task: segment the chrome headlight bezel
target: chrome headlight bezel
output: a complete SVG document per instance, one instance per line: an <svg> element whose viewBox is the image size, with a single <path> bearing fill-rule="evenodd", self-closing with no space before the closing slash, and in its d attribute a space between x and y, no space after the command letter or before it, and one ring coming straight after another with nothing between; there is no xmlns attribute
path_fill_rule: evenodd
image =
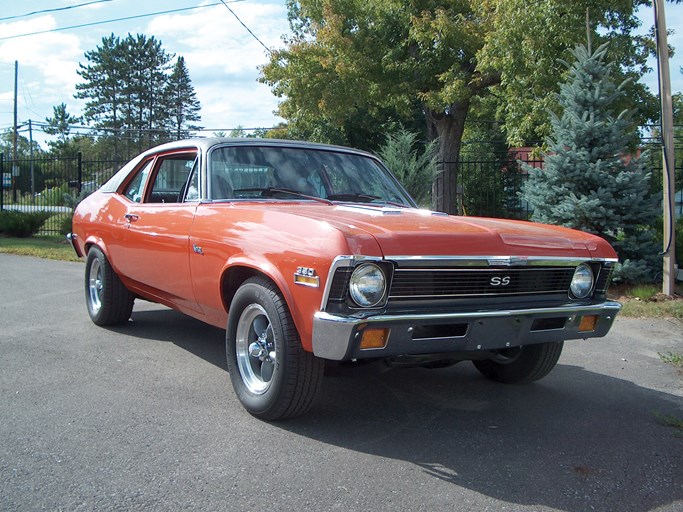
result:
<svg viewBox="0 0 683 512"><path fill-rule="evenodd" d="M589 264L585 263L580 263L576 268L569 287L571 297L577 299L584 299L589 297L593 290L595 283L595 276L593 270Z"/></svg>
<svg viewBox="0 0 683 512"><path fill-rule="evenodd" d="M375 307L383 303L386 299L388 280L382 267L374 263L362 263L355 268L350 276L348 286L350 299L358 306L364 308L370 308Z"/></svg>

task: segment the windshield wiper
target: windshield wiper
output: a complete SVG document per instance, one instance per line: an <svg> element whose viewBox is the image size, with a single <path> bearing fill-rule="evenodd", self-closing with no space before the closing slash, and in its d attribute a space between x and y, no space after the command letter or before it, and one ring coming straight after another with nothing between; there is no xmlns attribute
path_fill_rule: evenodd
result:
<svg viewBox="0 0 683 512"><path fill-rule="evenodd" d="M332 194L326 197L328 200L335 201L342 201L366 203L370 203L377 201L382 204L404 208L408 207L407 205L391 201L385 200L378 196L368 194L352 193L342 193L338 194Z"/></svg>
<svg viewBox="0 0 683 512"><path fill-rule="evenodd" d="M236 194L243 193L260 193L261 197L266 197L273 198L275 194L286 194L312 200L326 204L333 204L330 200L323 198L306 194L296 190L283 188L271 187L267 187L265 188L252 188L236 189L232 192Z"/></svg>

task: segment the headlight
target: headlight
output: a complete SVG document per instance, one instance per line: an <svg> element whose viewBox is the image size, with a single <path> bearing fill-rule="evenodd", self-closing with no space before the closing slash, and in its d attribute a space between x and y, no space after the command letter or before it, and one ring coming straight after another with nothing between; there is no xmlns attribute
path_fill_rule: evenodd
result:
<svg viewBox="0 0 683 512"><path fill-rule="evenodd" d="M380 267L374 264L368 263L359 266L354 270L350 278L349 289L351 297L356 304L363 307L371 307L375 306L381 302L385 294L386 288L386 279L384 274Z"/></svg>
<svg viewBox="0 0 683 512"><path fill-rule="evenodd" d="M570 290L573 296L579 299L582 299L587 297L591 291L593 286L593 273L589 265L584 263L579 265L576 269L570 285Z"/></svg>

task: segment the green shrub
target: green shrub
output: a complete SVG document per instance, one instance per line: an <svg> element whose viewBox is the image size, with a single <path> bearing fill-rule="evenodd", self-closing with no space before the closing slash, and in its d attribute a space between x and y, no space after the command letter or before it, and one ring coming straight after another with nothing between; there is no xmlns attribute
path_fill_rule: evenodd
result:
<svg viewBox="0 0 683 512"><path fill-rule="evenodd" d="M73 213L66 213L61 216L59 223L59 230L60 234L65 235L72 231L72 223Z"/></svg>
<svg viewBox="0 0 683 512"><path fill-rule="evenodd" d="M0 211L0 232L7 236L20 238L32 236L38 232L45 222L52 214L44 211L32 212L28 213L26 212L8 211Z"/></svg>
<svg viewBox="0 0 683 512"><path fill-rule="evenodd" d="M40 195L38 199L43 204L49 206L64 206L65 202L64 196L69 193L69 188L68 183L65 183L60 186L45 189Z"/></svg>
<svg viewBox="0 0 683 512"><path fill-rule="evenodd" d="M379 155L387 166L420 206L430 207L431 198L431 185L437 173L437 164L436 143L432 142L422 147L418 140L418 135L405 129L401 129L394 133L387 135L384 145L379 149Z"/></svg>

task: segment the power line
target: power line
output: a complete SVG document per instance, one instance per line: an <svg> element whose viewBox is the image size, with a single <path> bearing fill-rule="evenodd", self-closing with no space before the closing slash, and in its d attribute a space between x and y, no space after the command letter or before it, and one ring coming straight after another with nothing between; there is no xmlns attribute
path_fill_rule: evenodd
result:
<svg viewBox="0 0 683 512"><path fill-rule="evenodd" d="M232 14L237 20L248 32L253 38L265 48L269 55L272 54L271 49L264 44L252 31L238 16L229 6L227 2L223 0L221 2Z"/></svg>
<svg viewBox="0 0 683 512"><path fill-rule="evenodd" d="M169 14L186 11L216 6L222 4L227 6L225 1L221 0L222 1L203 5L156 12L119 18L100 21L46 30L3 37L0 37L0 41L18 38L27 36L36 35L86 27L110 23L160 15L165 14ZM235 3L244 0L231 0L230 3Z"/></svg>
<svg viewBox="0 0 683 512"><path fill-rule="evenodd" d="M73 9L94 4L109 2L113 0L94 0L89 2L58 8L47 9L35 11L23 14L5 17L0 18L0 21L15 19L32 16L34 15Z"/></svg>

